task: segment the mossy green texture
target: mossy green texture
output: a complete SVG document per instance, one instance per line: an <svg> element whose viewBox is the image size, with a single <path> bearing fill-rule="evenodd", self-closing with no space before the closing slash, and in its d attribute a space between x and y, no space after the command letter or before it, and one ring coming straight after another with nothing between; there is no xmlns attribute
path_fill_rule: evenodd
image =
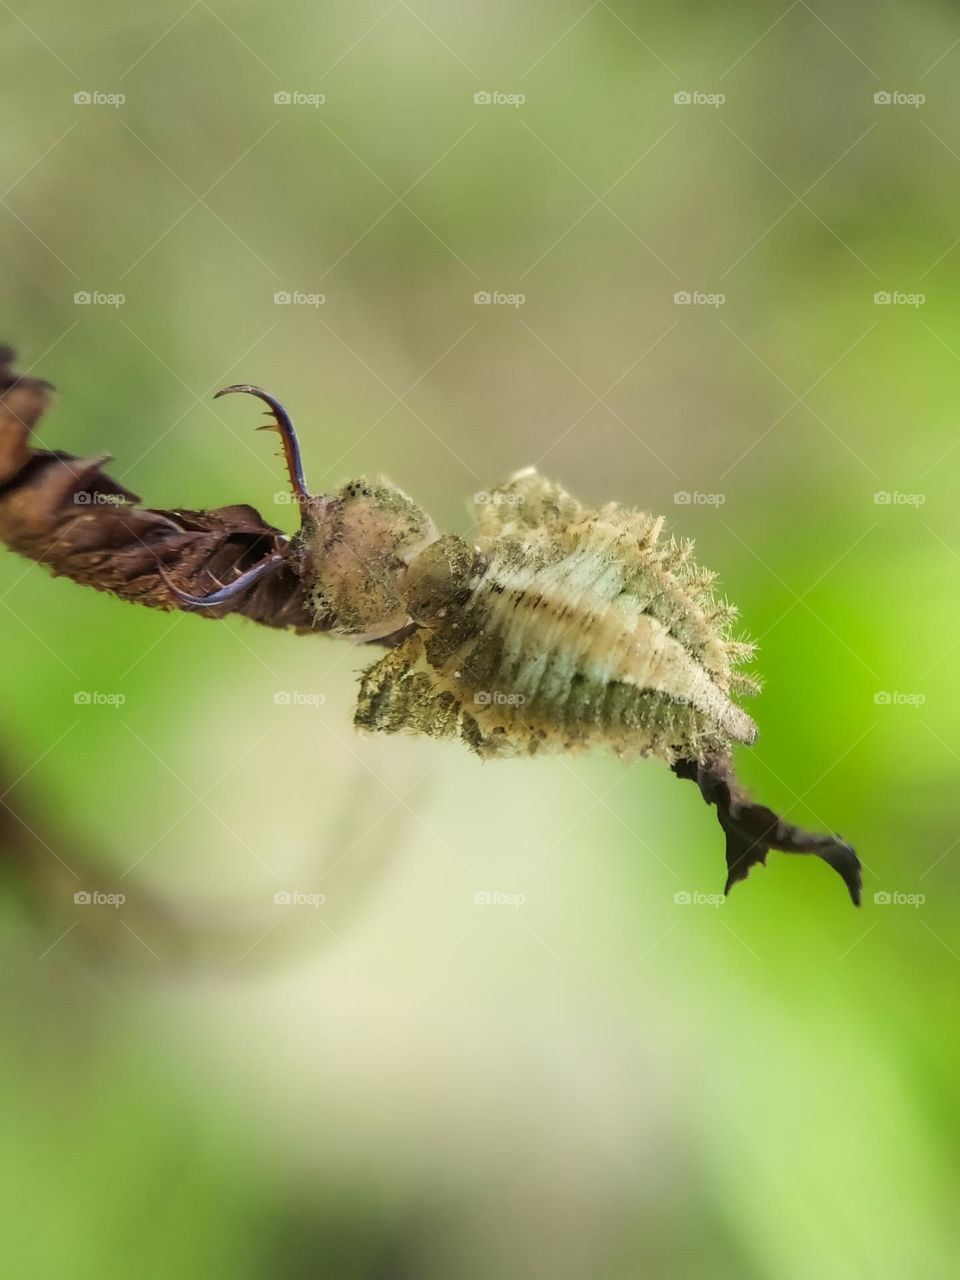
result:
<svg viewBox="0 0 960 1280"><path fill-rule="evenodd" d="M410 616L431 619L362 676L356 723L360 729L417 733L436 738L459 737L481 757L527 755L605 746L624 757L701 758L755 738L753 722L729 697L730 691L753 692L755 683L734 669L753 649L730 635L735 610L714 595L713 576L692 562L692 542L660 541L663 519L610 506L589 512L560 487L529 470L474 500L481 539L474 555L460 539L448 536L430 544L397 580Z"/></svg>

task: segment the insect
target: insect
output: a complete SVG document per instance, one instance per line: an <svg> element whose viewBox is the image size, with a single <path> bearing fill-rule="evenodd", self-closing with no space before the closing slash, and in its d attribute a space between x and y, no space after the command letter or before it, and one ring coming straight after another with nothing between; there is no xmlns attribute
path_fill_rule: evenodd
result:
<svg viewBox="0 0 960 1280"><path fill-rule="evenodd" d="M336 632L387 652L362 675L356 722L364 729L462 738L478 756L491 757L610 747L624 758L655 756L667 761L677 777L695 782L706 804L714 806L726 840L727 891L773 850L818 856L842 877L855 904L861 899L861 866L854 850L840 836L807 832L751 798L735 777L731 745L754 740L756 727L731 696L755 692L755 683L738 668L749 658L750 646L732 635L734 611L716 596L712 576L694 566L691 543L663 539L662 521L613 506L589 512L562 489L527 470L475 501L477 543L439 532L420 508L388 482L353 481L332 496L309 495L296 436L286 411L270 394L245 384L219 393L246 392L264 401L280 437L293 489L302 511L301 530L291 539L245 503L209 510L150 509L102 469L109 455L78 458L65 451L32 447L32 431L52 401L51 383L14 372L14 349L0 343L0 542L55 574L149 608L195 610L215 620L236 613L261 625L308 634Z"/></svg>
<svg viewBox="0 0 960 1280"><path fill-rule="evenodd" d="M199 610L225 606L282 569L298 575L314 626L360 642L389 641L393 647L361 675L355 722L360 730L460 739L480 758L528 756L605 746L625 760L655 756L698 782L707 801L715 803L728 840L728 889L772 848L819 855L841 874L855 903L860 901L860 865L852 848L837 837L809 835L744 799L725 768L734 743L753 744L757 726L732 696L756 693L757 682L739 669L753 654L753 645L733 635L736 610L717 595L714 575L695 564L692 542L663 537L664 519L610 505L591 511L531 468L475 499L476 542L441 532L414 501L386 480L355 479L327 497L308 493L295 427L278 399L258 387L245 384L224 388L218 395L245 393L264 401L282 444L290 481L301 510L301 529L283 546L205 596L183 591L160 565L159 574L180 606Z"/></svg>

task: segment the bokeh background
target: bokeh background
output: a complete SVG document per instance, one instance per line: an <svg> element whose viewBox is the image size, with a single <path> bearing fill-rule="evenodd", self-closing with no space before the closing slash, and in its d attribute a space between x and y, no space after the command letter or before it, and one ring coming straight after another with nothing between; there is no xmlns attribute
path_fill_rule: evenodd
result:
<svg viewBox="0 0 960 1280"><path fill-rule="evenodd" d="M800 823L840 831L863 853L867 892L859 913L825 865L776 855L721 907L722 841L713 814L663 767L596 758L480 765L458 747L353 735L355 676L369 656L337 642L141 611L0 556L1 694L7 853L2 936L4 1254L17 1277L372 1277L938 1277L952 1274L957 1250L958 732L958 420L960 397L960 28L949 5L681 5L595 0L473 5L410 0L285 4L171 0L144 7L13 1L6 9L0 253L4 279L2 336L61 391L39 434L44 446L117 456L111 472L157 507L249 502L292 530L281 468L252 401L210 401L220 384L252 380L282 396L298 424L313 488L383 471L453 530L469 530L466 497L533 463L591 503L614 499L664 513L721 575L759 649L761 740L737 762L753 791ZM74 904L76 892L124 893L122 906Z"/></svg>

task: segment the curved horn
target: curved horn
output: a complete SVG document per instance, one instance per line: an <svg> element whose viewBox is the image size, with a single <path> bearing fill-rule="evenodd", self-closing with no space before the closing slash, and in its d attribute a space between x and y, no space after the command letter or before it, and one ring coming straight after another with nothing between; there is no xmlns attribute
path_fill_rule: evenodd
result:
<svg viewBox="0 0 960 1280"><path fill-rule="evenodd" d="M163 565L158 562L157 569L159 575L172 595L187 609L198 609L214 607L234 599L263 578L278 569L286 561L282 554L270 554L229 584L205 596L195 596L183 591L172 582Z"/></svg>
<svg viewBox="0 0 960 1280"><path fill-rule="evenodd" d="M279 401L269 393L258 387L248 384L235 384L223 388L217 392L213 398L219 398L227 394L242 393L257 397L267 405L273 418L273 422L257 429L264 430L276 430L281 438L289 477L294 493L302 504L311 498L305 480L298 440L291 419Z"/></svg>

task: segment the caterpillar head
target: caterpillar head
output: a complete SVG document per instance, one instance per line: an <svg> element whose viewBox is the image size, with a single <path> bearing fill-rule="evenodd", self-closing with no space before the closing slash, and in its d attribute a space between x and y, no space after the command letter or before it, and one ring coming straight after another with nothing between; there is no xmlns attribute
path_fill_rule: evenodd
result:
<svg viewBox="0 0 960 1280"><path fill-rule="evenodd" d="M223 604L290 560L295 561L310 611L318 625L363 642L389 636L413 621L428 626L466 595L479 567L478 554L455 535L441 537L429 516L403 492L386 480L353 479L332 495L314 496L307 490L296 433L287 413L273 395L247 384L224 388L217 396L237 392L252 394L267 404L272 419L264 427L280 434L292 489L301 510L301 527L284 553L269 556L229 584L205 597L189 596L166 582L180 602L196 609Z"/></svg>
<svg viewBox="0 0 960 1280"><path fill-rule="evenodd" d="M310 608L316 618L340 633L362 640L378 639L399 629L411 620L404 587L410 567L439 536L433 522L411 499L387 481L352 480L330 497L312 499L305 508L301 533L302 575Z"/></svg>

